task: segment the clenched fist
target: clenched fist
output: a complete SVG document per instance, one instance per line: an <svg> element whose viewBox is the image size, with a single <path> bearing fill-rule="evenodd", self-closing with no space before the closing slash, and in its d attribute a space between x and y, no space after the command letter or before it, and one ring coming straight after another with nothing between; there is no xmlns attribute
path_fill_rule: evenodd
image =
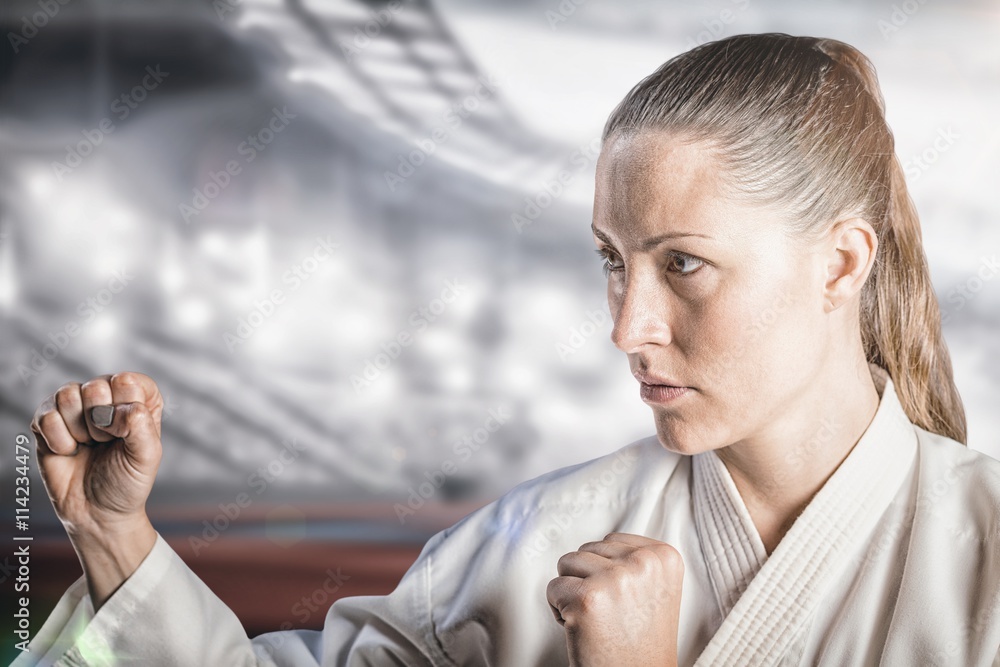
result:
<svg viewBox="0 0 1000 667"><path fill-rule="evenodd" d="M95 609L133 572L155 543L155 533L145 513L145 504L153 484L162 453L160 434L163 400L154 381L142 373L123 372L94 378L83 384L74 382L63 385L38 408L30 426L35 435L41 476L55 510L76 549L88 578Z"/></svg>
<svg viewBox="0 0 1000 667"><path fill-rule="evenodd" d="M561 556L557 566L559 576L549 582L546 597L556 619L565 629L571 667L594 667L601 665L620 667L668 667L677 665L677 637L684 566L680 554L668 544L642 536L622 533L611 533L599 542L585 543L578 550Z"/></svg>

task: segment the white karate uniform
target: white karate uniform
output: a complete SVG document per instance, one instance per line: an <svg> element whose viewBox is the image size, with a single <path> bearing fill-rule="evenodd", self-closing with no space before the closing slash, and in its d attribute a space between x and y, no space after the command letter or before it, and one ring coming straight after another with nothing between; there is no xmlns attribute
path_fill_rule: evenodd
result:
<svg viewBox="0 0 1000 667"><path fill-rule="evenodd" d="M667 451L651 436L596 460L552 472L525 483L430 539L393 594L340 599L328 610L323 631L289 630L248 639L237 618L189 569L161 537L138 569L95 615L82 577L67 591L16 667L31 665L336 665L499 665L515 667L568 664L563 630L554 620L545 596L559 556L615 531L650 536L678 548L685 564L679 631L679 665L748 667L754 665L953 665L985 667L1000 664L1000 462L909 423L886 373L871 367L881 398L873 423L769 556L726 468L713 451L688 457Z"/></svg>

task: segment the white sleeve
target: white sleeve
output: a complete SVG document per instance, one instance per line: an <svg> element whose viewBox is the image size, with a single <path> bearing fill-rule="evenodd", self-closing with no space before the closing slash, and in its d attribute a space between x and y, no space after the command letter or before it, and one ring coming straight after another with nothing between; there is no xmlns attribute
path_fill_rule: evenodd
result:
<svg viewBox="0 0 1000 667"><path fill-rule="evenodd" d="M268 633L250 640L235 614L195 575L159 534L149 556L95 614L83 576L67 590L28 648L10 667L50 667L127 665L192 667L196 665L233 666L317 667L321 665L351 666L391 664L422 665L449 665L431 629L425 556L436 539L431 539L392 595L345 598L331 606L323 631L295 630Z"/></svg>

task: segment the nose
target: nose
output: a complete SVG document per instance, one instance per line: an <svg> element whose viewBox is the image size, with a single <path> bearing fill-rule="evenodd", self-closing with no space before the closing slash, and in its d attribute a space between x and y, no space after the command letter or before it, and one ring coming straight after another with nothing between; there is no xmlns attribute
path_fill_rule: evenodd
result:
<svg viewBox="0 0 1000 667"><path fill-rule="evenodd" d="M611 337L613 344L619 349L628 354L638 351L644 344L667 345L671 342L671 333L668 321L668 295L662 287L656 284L655 279L645 279L632 275L620 286L608 285L609 308L614 321Z"/></svg>

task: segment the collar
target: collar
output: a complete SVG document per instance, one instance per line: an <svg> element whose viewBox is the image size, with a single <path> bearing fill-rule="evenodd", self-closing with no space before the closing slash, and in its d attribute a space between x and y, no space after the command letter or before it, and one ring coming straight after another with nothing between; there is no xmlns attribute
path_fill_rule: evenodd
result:
<svg viewBox="0 0 1000 667"><path fill-rule="evenodd" d="M695 522L703 554L724 621L700 657L696 665L752 665L775 664L846 563L842 555L868 537L899 488L914 461L917 443L915 430L901 406L892 381L885 369L869 364L881 400L872 421L853 449L806 507L769 557L726 466L713 450L693 455L693 497ZM811 447L821 447L826 438L818 435L805 445L804 456Z"/></svg>

